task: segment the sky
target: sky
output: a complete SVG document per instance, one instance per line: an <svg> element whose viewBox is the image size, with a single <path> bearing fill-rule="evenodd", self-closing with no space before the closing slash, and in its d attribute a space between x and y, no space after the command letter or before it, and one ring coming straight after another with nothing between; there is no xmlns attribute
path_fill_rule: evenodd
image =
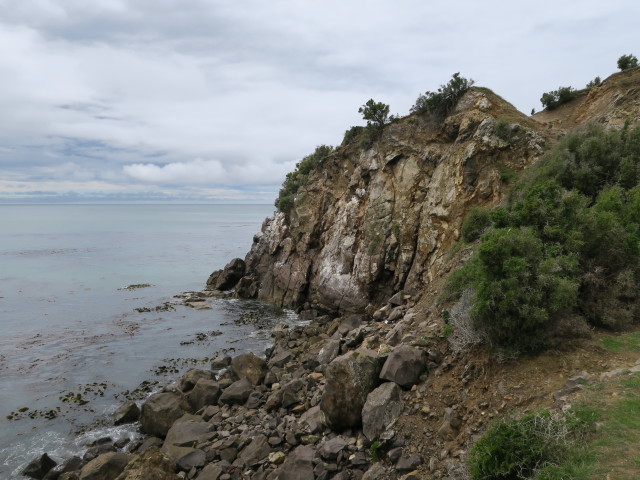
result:
<svg viewBox="0 0 640 480"><path fill-rule="evenodd" d="M540 110L540 94L564 86L582 87L596 76L606 77L617 70L616 61L622 54L640 54L640 3L636 0L540 0L533 2L458 0L323 0L0 0L0 204L34 202L106 202L272 203L285 176L298 161L321 144L338 145L349 126L365 124L357 109L370 98L389 104L394 115L406 115L420 93L435 90L456 72L494 91L523 111Z"/></svg>

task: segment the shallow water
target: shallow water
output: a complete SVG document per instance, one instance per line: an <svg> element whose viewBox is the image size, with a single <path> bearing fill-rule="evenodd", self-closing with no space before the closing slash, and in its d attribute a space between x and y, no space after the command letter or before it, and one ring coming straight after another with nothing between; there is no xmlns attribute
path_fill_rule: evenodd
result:
<svg viewBox="0 0 640 480"><path fill-rule="evenodd" d="M109 416L127 397L141 400L149 391L196 364L206 369L209 359L222 350L261 352L270 342L269 327L281 321L295 322L294 314L258 302L233 300L210 300L211 310L196 310L182 305L174 295L187 291L201 291L210 272L221 267L231 258L245 255L264 218L272 213L274 207L263 205L0 205L0 442L0 477L16 476L26 462L46 451L59 459L82 451L90 440L109 434L113 438L136 436L135 426L109 428ZM134 390L145 380L152 384L141 391ZM150 284L146 288L123 289L134 284Z"/></svg>

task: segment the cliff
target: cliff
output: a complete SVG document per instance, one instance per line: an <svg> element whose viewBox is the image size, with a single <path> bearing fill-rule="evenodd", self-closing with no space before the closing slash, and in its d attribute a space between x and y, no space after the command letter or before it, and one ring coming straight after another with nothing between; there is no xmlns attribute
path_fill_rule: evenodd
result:
<svg viewBox="0 0 640 480"><path fill-rule="evenodd" d="M505 177L528 166L542 153L546 142L544 129L488 90L474 88L463 97L454 112L442 122L436 122L428 117L412 115L391 123L370 149L364 150L355 145L342 143L311 175L308 184L298 192L289 217L280 211L265 222L245 260L247 269L242 291L254 294L261 300L295 308L308 307L334 312L353 312L376 307L398 291L416 295L440 272L447 249L458 239L461 222L470 206L497 203L506 190ZM501 136L496 133L496 125L501 118L508 122Z"/></svg>

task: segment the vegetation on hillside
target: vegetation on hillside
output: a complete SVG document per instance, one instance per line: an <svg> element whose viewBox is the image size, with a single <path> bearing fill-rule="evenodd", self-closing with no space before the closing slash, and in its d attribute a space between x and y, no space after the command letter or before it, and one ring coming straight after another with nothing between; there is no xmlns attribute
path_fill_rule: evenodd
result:
<svg viewBox="0 0 640 480"><path fill-rule="evenodd" d="M560 87L556 90L544 93L543 94L540 100L544 108L548 110L552 110L558 107L563 104L568 102L577 96L577 91L571 87Z"/></svg>
<svg viewBox="0 0 640 480"><path fill-rule="evenodd" d="M611 328L623 328L637 320L640 312L637 294L640 280L640 127L606 130L598 126L592 126L563 138L512 190L506 205L491 210L473 209L462 228L463 240L472 241L482 235L477 252L463 267L451 276L448 286L449 295L456 298L469 288L473 293L470 313L475 328L495 346L520 352L536 351L547 347L552 338L563 334L575 337L580 328L567 320L582 317L588 324Z"/></svg>
<svg viewBox="0 0 640 480"><path fill-rule="evenodd" d="M325 145L316 146L315 152L304 157L301 161L297 163L294 171L287 174L284 181L278 197L275 202L275 206L283 213L288 214L293 206L295 195L301 187L305 186L312 171L316 169L320 162L333 152L333 147Z"/></svg>
<svg viewBox="0 0 640 480"><path fill-rule="evenodd" d="M623 55L618 59L617 64L618 68L622 71L624 71L638 66L638 58L631 54Z"/></svg>
<svg viewBox="0 0 640 480"><path fill-rule="evenodd" d="M471 87L475 82L471 79L467 79L460 76L459 72L453 74L452 79L446 84L440 86L436 92L427 91L425 94L421 94L411 108L411 113L423 114L427 113L442 118L449 114L455 107L460 99Z"/></svg>

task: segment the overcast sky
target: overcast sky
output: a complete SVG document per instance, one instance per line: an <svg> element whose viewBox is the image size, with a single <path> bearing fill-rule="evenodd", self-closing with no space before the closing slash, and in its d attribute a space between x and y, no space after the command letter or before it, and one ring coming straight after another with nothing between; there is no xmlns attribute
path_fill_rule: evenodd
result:
<svg viewBox="0 0 640 480"><path fill-rule="evenodd" d="M568 84L580 89L597 75L603 78L616 71L617 57L631 52L640 57L640 0L539 0L535 2L457 0L437 1L413 0L315 0L0 0L0 203L23 201L175 201L245 203L272 203L285 174L318 144L339 145L346 128L364 123L356 110L369 98L391 104L391 113L406 115L419 93L436 89L456 72L488 87L527 113L540 107L540 94Z"/></svg>

